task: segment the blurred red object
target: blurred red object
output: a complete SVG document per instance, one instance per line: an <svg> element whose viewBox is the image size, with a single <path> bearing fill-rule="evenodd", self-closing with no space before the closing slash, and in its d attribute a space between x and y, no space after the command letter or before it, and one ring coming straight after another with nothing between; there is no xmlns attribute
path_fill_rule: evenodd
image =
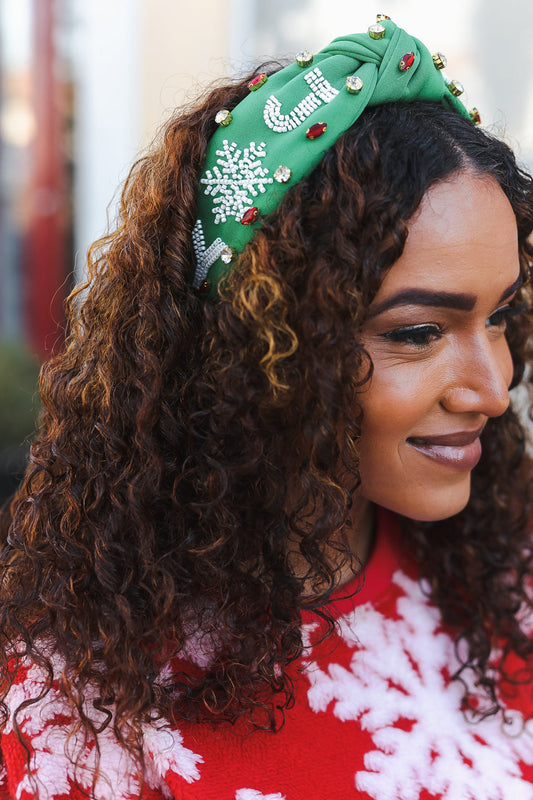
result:
<svg viewBox="0 0 533 800"><path fill-rule="evenodd" d="M33 0L34 37L33 70L34 104L36 123L36 134L33 145L29 211L25 259L26 308L27 330L30 345L36 354L43 358L49 357L56 346L62 344L64 325L64 305L66 276L68 212L66 170L63 148L61 94L61 85L57 72L57 57L54 40L55 18L55 0Z"/></svg>

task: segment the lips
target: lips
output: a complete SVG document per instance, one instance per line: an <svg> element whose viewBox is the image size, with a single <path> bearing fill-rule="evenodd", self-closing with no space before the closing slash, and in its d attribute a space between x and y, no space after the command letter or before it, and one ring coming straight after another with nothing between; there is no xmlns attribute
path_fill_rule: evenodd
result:
<svg viewBox="0 0 533 800"><path fill-rule="evenodd" d="M484 424L473 431L461 431L438 435L419 437L411 437L407 440L410 444L423 445L431 445L457 447L464 447L474 442L479 437L483 430Z"/></svg>
<svg viewBox="0 0 533 800"><path fill-rule="evenodd" d="M409 437L406 442L418 452L438 463L453 468L463 470L471 470L476 466L481 456L481 444L479 438L484 426L480 427L473 431L459 431L443 434L419 437Z"/></svg>

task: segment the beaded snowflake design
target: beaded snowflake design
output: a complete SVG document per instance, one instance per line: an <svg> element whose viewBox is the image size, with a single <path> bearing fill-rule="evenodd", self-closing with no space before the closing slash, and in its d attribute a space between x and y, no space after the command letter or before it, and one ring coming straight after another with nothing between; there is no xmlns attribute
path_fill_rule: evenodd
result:
<svg viewBox="0 0 533 800"><path fill-rule="evenodd" d="M217 163L213 168L206 171L205 177L201 178L200 183L205 186L204 194L213 198L212 210L215 224L225 223L229 217L234 217L236 221L240 221L244 211L249 207L254 205L254 198L266 191L266 186L273 182L268 169L261 164L267 154L265 143L250 142L248 146L241 149L236 143L223 140L222 149L216 149Z"/></svg>

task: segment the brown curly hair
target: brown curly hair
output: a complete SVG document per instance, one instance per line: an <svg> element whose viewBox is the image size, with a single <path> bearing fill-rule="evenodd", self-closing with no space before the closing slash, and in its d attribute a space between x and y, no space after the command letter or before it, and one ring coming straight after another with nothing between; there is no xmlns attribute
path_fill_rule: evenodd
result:
<svg viewBox="0 0 533 800"><path fill-rule="evenodd" d="M353 492L359 485L357 444L362 423L357 395L373 369L359 338L365 314L386 272L402 253L410 220L430 186L465 170L494 177L507 195L518 223L521 266L525 282L520 298L528 301L533 252L533 182L502 143L435 103L419 102L371 107L329 150L318 167L287 194L278 210L265 220L215 301L203 301L191 287L197 178L218 108L233 108L247 91L245 81L214 90L201 104L169 121L157 146L135 164L123 190L119 225L89 251L89 283L69 300L70 330L64 351L43 367L41 381L43 416L24 482L12 505L8 541L1 556L0 648L4 698L22 652L51 672L50 641L64 661L63 685L87 735L97 737L97 724L82 703L88 685L96 687L96 709L116 708L112 723L119 738L142 759L139 725L157 713L173 720L232 720L246 714L252 726L276 729L293 698L287 666L301 654L300 611L304 606L328 617L323 607L335 585L339 565L351 558L344 533L350 524ZM504 672L507 651L530 656L533 644L520 629L516 612L530 602L525 581L533 565L528 525L530 464L525 451L525 430L516 413L511 409L485 427L482 459L473 476L471 501L462 513L447 521L422 524L405 521L406 547L413 547L444 616L466 643L463 665L474 670L495 710L497 677ZM528 313L510 320L508 334L517 385L531 360ZM190 642L199 636L216 652L211 667L201 671L188 663ZM507 641L497 674L487 664L493 644ZM288 541L296 545L307 568L296 575L288 555ZM172 681L160 680L162 663L176 656ZM331 541L340 552L332 565Z"/></svg>

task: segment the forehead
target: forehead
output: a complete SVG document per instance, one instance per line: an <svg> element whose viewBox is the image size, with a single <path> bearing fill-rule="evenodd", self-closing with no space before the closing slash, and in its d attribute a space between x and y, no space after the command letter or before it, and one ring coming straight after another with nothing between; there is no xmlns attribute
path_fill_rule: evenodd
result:
<svg viewBox="0 0 533 800"><path fill-rule="evenodd" d="M386 275L374 302L379 302L390 293L409 287L422 287L428 289L488 294L512 283L519 275L518 242L516 220L511 205L497 182L492 178L461 174L448 181L437 184L427 192L417 213L408 225L408 235L403 254Z"/></svg>

